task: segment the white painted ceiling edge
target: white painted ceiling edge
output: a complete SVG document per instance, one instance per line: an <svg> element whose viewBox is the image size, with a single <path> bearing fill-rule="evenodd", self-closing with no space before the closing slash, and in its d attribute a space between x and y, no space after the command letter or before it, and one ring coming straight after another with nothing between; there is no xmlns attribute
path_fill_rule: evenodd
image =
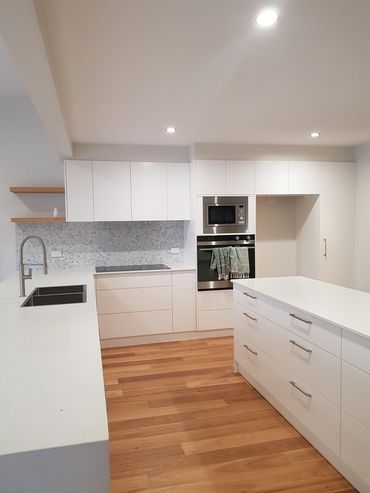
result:
<svg viewBox="0 0 370 493"><path fill-rule="evenodd" d="M0 33L15 66L23 87L30 97L50 139L53 143L56 150L61 157L68 157L72 155L72 146L65 124L60 103L41 31L33 3L29 0L20 0L16 1L0 1Z"/></svg>

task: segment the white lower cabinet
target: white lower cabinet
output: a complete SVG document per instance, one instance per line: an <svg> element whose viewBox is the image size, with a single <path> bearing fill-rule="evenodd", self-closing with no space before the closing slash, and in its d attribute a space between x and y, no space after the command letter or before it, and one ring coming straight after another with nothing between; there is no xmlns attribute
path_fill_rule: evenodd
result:
<svg viewBox="0 0 370 493"><path fill-rule="evenodd" d="M370 493L370 340L351 333L331 323L306 314L277 300L234 283L234 351L235 369L274 405L308 440L312 442L329 461L362 493Z"/></svg>
<svg viewBox="0 0 370 493"><path fill-rule="evenodd" d="M96 297L100 335L101 339L119 339L132 337L196 331L196 281L195 270L156 272L117 273L101 274L96 275Z"/></svg>
<svg viewBox="0 0 370 493"><path fill-rule="evenodd" d="M217 329L229 329L233 327L233 290L213 290L209 291L198 291L198 331L205 331Z"/></svg>
<svg viewBox="0 0 370 493"><path fill-rule="evenodd" d="M344 412L342 410L341 421L341 456L343 461L352 469L354 473L358 475L365 484L363 488L356 485L359 491L366 493L370 492L370 430L363 426Z"/></svg>

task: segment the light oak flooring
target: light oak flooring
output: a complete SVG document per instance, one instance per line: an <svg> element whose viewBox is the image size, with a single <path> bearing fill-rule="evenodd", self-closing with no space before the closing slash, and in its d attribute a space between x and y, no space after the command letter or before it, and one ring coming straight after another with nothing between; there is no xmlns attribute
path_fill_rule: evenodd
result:
<svg viewBox="0 0 370 493"><path fill-rule="evenodd" d="M351 492L356 491L299 433L240 376L233 373L233 352L232 337L102 349L109 419L111 480L112 493L138 492L195 493L221 492L225 493L284 492L294 493Z"/></svg>

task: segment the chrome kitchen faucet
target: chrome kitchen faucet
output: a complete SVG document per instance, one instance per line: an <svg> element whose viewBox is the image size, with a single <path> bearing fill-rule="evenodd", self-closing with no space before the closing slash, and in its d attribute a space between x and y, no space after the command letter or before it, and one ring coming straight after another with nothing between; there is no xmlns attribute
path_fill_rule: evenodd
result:
<svg viewBox="0 0 370 493"><path fill-rule="evenodd" d="M43 266L43 273L46 275L48 272L47 260L46 255L46 248L43 240L38 236L33 235L25 238L22 242L20 246L20 255L19 268L20 290L20 297L25 297L25 280L32 279L32 268L28 268L28 274L25 274L24 269L25 268L24 261L24 254L23 252L25 243L31 239L37 239L41 244L43 252L43 264L39 264ZM36 265L38 264L33 264Z"/></svg>

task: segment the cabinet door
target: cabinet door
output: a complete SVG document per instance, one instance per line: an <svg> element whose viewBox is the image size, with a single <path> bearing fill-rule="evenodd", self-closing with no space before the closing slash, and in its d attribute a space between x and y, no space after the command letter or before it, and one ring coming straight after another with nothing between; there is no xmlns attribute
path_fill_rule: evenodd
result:
<svg viewBox="0 0 370 493"><path fill-rule="evenodd" d="M255 193L255 187L254 183L255 179L254 162L248 161L226 161L226 195L249 195Z"/></svg>
<svg viewBox="0 0 370 493"><path fill-rule="evenodd" d="M195 288L196 284L195 271L178 271L172 273L173 318L173 331L175 332L196 331L196 292Z"/></svg>
<svg viewBox="0 0 370 493"><path fill-rule="evenodd" d="M295 195L316 194L320 194L320 163L316 162L289 162L289 194Z"/></svg>
<svg viewBox="0 0 370 493"><path fill-rule="evenodd" d="M93 196L93 185L92 162L88 161L65 161L65 168L66 212L68 222L87 221L94 221Z"/></svg>
<svg viewBox="0 0 370 493"><path fill-rule="evenodd" d="M255 163L255 172L256 176L255 181L255 191L257 195L270 195L289 194L289 162L269 161L261 161Z"/></svg>
<svg viewBox="0 0 370 493"><path fill-rule="evenodd" d="M130 163L120 162L93 162L93 169L94 208L94 215L95 221L131 221L131 190Z"/></svg>
<svg viewBox="0 0 370 493"><path fill-rule="evenodd" d="M136 221L143 220L167 220L167 195L166 172L166 163L131 163L131 182L132 204L132 220Z"/></svg>
<svg viewBox="0 0 370 493"><path fill-rule="evenodd" d="M186 163L167 163L167 180L168 220L190 220L190 166Z"/></svg>
<svg viewBox="0 0 370 493"><path fill-rule="evenodd" d="M196 191L197 195L224 195L226 192L225 174L226 170L226 165L225 161L217 161L219 160L212 161L206 160L208 161L197 161L196 166Z"/></svg>
<svg viewBox="0 0 370 493"><path fill-rule="evenodd" d="M355 235L354 227L355 217L355 165L351 163L321 163L320 168L321 183L320 210L321 260L320 262L321 280L353 288L354 276L354 243L353 239Z"/></svg>

